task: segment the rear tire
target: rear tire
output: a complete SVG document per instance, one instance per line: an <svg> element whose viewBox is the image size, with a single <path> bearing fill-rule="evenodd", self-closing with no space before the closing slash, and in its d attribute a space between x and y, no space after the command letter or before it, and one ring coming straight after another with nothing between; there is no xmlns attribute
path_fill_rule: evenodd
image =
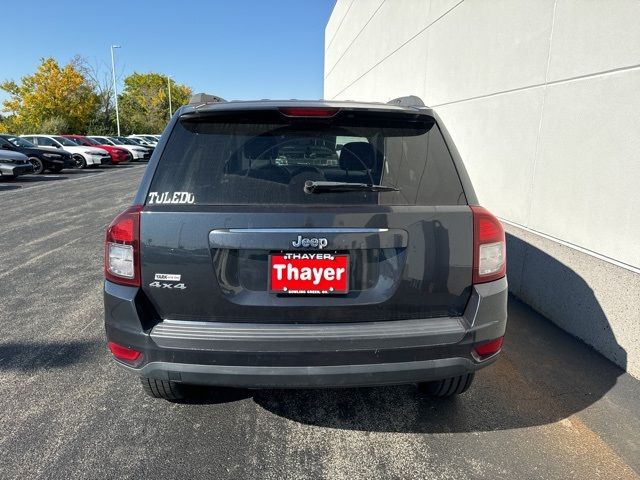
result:
<svg viewBox="0 0 640 480"><path fill-rule="evenodd" d="M418 388L420 392L430 396L443 398L461 394L467 391L470 387L473 381L475 374L473 373L463 375L435 381L419 383Z"/></svg>
<svg viewBox="0 0 640 480"><path fill-rule="evenodd" d="M185 397L182 385L176 382L145 377L141 377L141 384L146 394L154 398L158 398L173 401L183 400Z"/></svg>

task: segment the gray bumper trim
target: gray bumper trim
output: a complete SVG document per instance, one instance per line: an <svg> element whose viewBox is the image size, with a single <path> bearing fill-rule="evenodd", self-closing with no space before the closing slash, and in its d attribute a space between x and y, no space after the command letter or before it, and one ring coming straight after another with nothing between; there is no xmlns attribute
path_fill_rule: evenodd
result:
<svg viewBox="0 0 640 480"><path fill-rule="evenodd" d="M382 344L386 348L401 348L450 344L459 342L464 336L466 332L462 319L454 317L399 321L304 325L268 324L240 324L176 321L166 320L155 326L149 335L159 347L224 351L278 352L355 350L378 349Z"/></svg>

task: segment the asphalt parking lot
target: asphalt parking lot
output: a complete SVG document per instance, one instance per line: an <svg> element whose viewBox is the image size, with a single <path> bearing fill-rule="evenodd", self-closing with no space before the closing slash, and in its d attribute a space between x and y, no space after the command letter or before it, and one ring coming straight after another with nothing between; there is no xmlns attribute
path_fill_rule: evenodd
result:
<svg viewBox="0 0 640 480"><path fill-rule="evenodd" d="M132 198L145 165L134 164L0 182L0 478L248 478L275 479L328 478L332 479L409 478L429 479L512 478L640 478L640 383L512 298L504 354L498 362L479 373L470 392L454 400L435 400L419 396L412 386L334 390L194 391L190 403L171 403L146 397L136 380L112 363L105 348L102 314L102 239L105 226Z"/></svg>

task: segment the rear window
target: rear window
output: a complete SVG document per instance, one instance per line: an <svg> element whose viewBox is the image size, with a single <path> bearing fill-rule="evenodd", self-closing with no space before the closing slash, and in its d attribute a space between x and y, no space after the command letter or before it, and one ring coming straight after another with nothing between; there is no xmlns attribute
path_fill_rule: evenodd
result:
<svg viewBox="0 0 640 480"><path fill-rule="evenodd" d="M466 204L466 199L452 159L438 126L431 117L393 113L342 111L330 119L289 118L275 110L183 117L174 127L156 169L147 200L149 204L185 203L207 205L270 204L325 204L342 205L365 204L396 205L451 205ZM304 193L304 185L307 180L388 185L398 188L398 192L342 192Z"/></svg>

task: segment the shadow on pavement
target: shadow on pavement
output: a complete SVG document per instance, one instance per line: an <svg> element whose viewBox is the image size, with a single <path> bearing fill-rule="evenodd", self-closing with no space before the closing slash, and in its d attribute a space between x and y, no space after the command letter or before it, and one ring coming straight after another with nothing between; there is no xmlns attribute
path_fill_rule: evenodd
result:
<svg viewBox="0 0 640 480"><path fill-rule="evenodd" d="M286 390L211 389L190 387L187 404L220 404L252 397L257 404L276 415L308 425L362 431L421 433L435 433L489 431L528 427L558 422L586 408L601 398L612 388L623 371L582 343L563 331L516 299L511 297L509 308L510 319L502 358L494 364L479 372L471 389L460 397L449 399L437 399L422 396L413 385L361 388Z"/></svg>
<svg viewBox="0 0 640 480"><path fill-rule="evenodd" d="M435 399L420 395L413 385L380 387L314 390L238 390L239 399L252 395L256 403L272 413L304 424L349 430L430 433L487 431L520 428L554 423L581 411L603 397L616 384L617 378L625 372L583 343L562 330L514 297L510 297L508 324L504 350L499 361L479 372L471 389L459 398ZM575 272L528 244L529 255L536 255L536 265L546 267L538 273L551 289L573 291L564 301L584 314L583 320L600 327L606 323L606 317L589 286ZM200 390L202 396L191 399L196 403L208 403L206 390ZM609 329L602 329L602 335L613 335ZM220 403L214 399L209 403Z"/></svg>
<svg viewBox="0 0 640 480"><path fill-rule="evenodd" d="M108 165L102 165L97 169L93 171L106 171L113 170L126 169L135 168L140 163L124 163L126 164Z"/></svg>
<svg viewBox="0 0 640 480"><path fill-rule="evenodd" d="M206 405L230 403L252 397L256 391L247 389L220 387L218 388L210 388L192 385L183 386L186 398L176 403L195 405Z"/></svg>
<svg viewBox="0 0 640 480"><path fill-rule="evenodd" d="M34 183L55 181L64 180L68 178L62 174L42 174L40 175L27 175L21 176L13 181L19 184L30 184Z"/></svg>
<svg viewBox="0 0 640 480"><path fill-rule="evenodd" d="M100 350L100 344L93 341L70 341L57 343L37 342L12 342L0 344L0 371L10 371L31 372L51 368L62 368L86 362Z"/></svg>
<svg viewBox="0 0 640 480"><path fill-rule="evenodd" d="M22 186L18 184L17 184L12 180L6 181L8 180L3 179L1 180L0 181L0 192L13 190L22 188Z"/></svg>
<svg viewBox="0 0 640 480"><path fill-rule="evenodd" d="M432 433L487 431L520 428L554 423L584 409L599 399L615 385L616 379L623 371L512 297L509 310L510 318L502 359L477 374L474 384L468 392L457 398L439 399L421 396L413 385L348 389L310 390L276 390L255 392L254 399L259 405L275 414L306 424L334 428L369 431Z"/></svg>

